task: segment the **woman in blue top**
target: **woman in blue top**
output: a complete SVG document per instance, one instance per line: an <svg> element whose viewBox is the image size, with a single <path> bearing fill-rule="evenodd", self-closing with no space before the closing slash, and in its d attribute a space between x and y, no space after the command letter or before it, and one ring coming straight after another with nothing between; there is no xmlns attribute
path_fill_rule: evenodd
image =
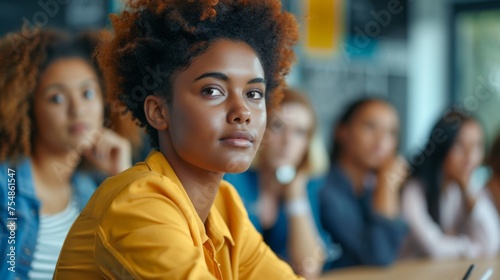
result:
<svg viewBox="0 0 500 280"><path fill-rule="evenodd" d="M254 168L244 173L226 175L225 178L235 186L243 201L253 224L263 235L265 242L282 258L289 262L299 274L308 277L317 276L321 271L325 257L323 243L318 230L319 220L318 214L317 191L322 181L311 176L318 175L327 168L327 160L315 135L316 121L313 109L306 97L302 94L291 89L285 89L281 106L270 114L266 131L260 150L254 162Z"/></svg>
<svg viewBox="0 0 500 280"><path fill-rule="evenodd" d="M2 219L0 251L3 255L0 273L0 279L51 279L62 244L70 227L96 188L96 183L90 176L79 171L83 158L87 164L109 175L120 172L131 165L131 143L110 129L104 128L103 123L114 123L104 117L112 116L106 111L98 69L90 57L98 40L95 33L86 33L73 38L63 33L47 30L38 30L10 35L0 41L0 121L0 215Z"/></svg>
<svg viewBox="0 0 500 280"><path fill-rule="evenodd" d="M406 225L400 216L399 205L399 190L406 177L407 167L405 160L397 155L399 124L398 115L392 106L383 100L375 99L362 99L352 104L341 117L334 131L334 142L331 158L332 165L327 178L327 182L320 192L321 221L324 228L331 236L334 242L340 245L342 252L341 258L327 266L334 268L357 265L390 265L398 255L402 242L407 231Z"/></svg>

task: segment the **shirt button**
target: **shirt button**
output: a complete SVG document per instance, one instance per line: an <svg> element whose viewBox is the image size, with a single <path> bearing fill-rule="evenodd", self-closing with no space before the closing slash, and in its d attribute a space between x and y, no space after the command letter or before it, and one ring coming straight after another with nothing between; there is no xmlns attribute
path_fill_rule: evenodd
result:
<svg viewBox="0 0 500 280"><path fill-rule="evenodd" d="M30 249L28 248L24 248L24 253L29 256L31 256L32 253Z"/></svg>

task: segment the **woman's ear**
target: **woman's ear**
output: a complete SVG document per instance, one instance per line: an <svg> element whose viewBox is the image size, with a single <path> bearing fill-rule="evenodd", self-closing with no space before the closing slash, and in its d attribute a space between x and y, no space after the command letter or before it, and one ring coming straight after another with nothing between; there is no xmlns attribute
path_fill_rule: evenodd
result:
<svg viewBox="0 0 500 280"><path fill-rule="evenodd" d="M158 131L166 130L168 127L169 120L167 104L164 98L154 95L150 95L145 98L144 107L145 115L148 123Z"/></svg>

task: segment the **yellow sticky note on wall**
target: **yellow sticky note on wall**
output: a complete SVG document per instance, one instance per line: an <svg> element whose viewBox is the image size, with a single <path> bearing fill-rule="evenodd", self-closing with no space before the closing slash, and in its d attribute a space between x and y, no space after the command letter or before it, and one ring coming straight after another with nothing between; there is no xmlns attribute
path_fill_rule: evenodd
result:
<svg viewBox="0 0 500 280"><path fill-rule="evenodd" d="M342 34L343 18L344 9L343 0L305 0L306 9L306 26L305 47L311 51L328 52L333 52L338 49Z"/></svg>

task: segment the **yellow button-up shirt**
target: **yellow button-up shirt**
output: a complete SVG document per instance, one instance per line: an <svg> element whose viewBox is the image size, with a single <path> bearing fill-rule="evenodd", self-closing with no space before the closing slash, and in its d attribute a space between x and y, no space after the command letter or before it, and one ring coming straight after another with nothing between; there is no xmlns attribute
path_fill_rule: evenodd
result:
<svg viewBox="0 0 500 280"><path fill-rule="evenodd" d="M88 279L294 279L298 278L287 264L279 259L263 241L261 236L252 225L237 193L229 183L222 181L215 200L205 224L200 219L188 195L164 156L159 151L153 151L144 162L139 163L126 171L103 182L73 225L64 243L55 272L54 279L70 280ZM194 199L203 199L204 192L200 189L200 196Z"/></svg>

